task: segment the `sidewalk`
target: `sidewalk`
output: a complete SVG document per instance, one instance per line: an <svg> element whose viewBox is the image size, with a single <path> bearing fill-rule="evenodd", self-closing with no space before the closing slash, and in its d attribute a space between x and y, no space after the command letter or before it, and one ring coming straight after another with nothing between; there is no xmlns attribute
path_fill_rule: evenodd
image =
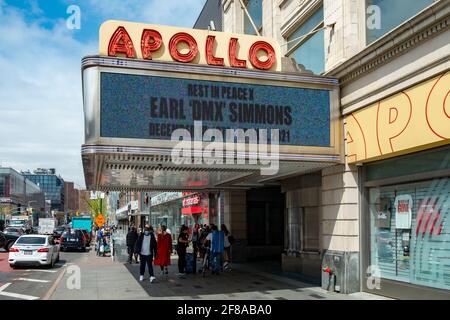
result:
<svg viewBox="0 0 450 320"><path fill-rule="evenodd" d="M275 300L322 300L326 299L341 300L348 300L385 299L381 297L362 294L346 295L328 292L316 286L281 276L255 270L249 265L233 265L233 271L222 273L216 277L210 274L203 278L201 274L193 275L188 275L183 280L174 275L177 271L177 257L172 258L172 264L169 268L169 276L161 276L158 267L153 268L158 281L150 284L147 273L143 282L139 282L139 264L125 264L117 261L113 262L111 258L105 257L97 257L93 251L75 264L81 268L81 289L67 289L66 282L71 275L66 273L58 284L50 299L68 299L72 300L83 299L91 300L96 299L102 300L107 299L130 299L134 300L149 299L223 299L234 300L245 299L258 300L262 299Z"/></svg>

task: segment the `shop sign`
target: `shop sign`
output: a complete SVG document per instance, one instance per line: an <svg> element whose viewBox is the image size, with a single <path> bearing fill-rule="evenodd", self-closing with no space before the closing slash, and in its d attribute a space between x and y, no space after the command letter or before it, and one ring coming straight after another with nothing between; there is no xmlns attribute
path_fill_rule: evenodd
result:
<svg viewBox="0 0 450 320"><path fill-rule="evenodd" d="M281 64L278 60L281 55L281 49L277 42L270 38L240 34L235 34L205 30L183 28L109 20L102 24L100 28L99 48L100 54L115 57L121 56L126 58L200 64L222 67L281 71Z"/></svg>
<svg viewBox="0 0 450 320"><path fill-rule="evenodd" d="M348 163L354 163L375 160L427 149L433 147L450 143L450 71L439 76L384 99L370 106L352 113L346 117L346 142L348 149Z"/></svg>
<svg viewBox="0 0 450 320"><path fill-rule="evenodd" d="M395 205L396 214L395 218L396 224L396 229L411 229L412 207L413 203L412 196L406 194L404 195L400 195L395 198L394 207Z"/></svg>
<svg viewBox="0 0 450 320"><path fill-rule="evenodd" d="M162 204L166 202L167 202L178 199L182 197L182 193L180 192L166 192L164 193L158 194L158 195L151 198L151 206L154 206Z"/></svg>
<svg viewBox="0 0 450 320"><path fill-rule="evenodd" d="M184 198L182 202L183 203L183 207L186 207L191 205L195 205L200 203L200 197L199 195L195 195L195 196L187 198Z"/></svg>

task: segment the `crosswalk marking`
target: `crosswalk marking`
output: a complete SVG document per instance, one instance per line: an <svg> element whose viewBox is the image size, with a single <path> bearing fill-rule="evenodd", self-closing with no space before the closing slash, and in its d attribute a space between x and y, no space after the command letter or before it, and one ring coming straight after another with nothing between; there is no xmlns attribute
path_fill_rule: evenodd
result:
<svg viewBox="0 0 450 320"><path fill-rule="evenodd" d="M20 294L8 292L3 291L12 283L7 283L1 287L0 288L0 295L10 297L27 300L36 300L40 298L38 297L27 295Z"/></svg>
<svg viewBox="0 0 450 320"><path fill-rule="evenodd" d="M51 281L47 280L33 279L29 278L17 278L12 280L19 281L25 281L34 282L47 283Z"/></svg>

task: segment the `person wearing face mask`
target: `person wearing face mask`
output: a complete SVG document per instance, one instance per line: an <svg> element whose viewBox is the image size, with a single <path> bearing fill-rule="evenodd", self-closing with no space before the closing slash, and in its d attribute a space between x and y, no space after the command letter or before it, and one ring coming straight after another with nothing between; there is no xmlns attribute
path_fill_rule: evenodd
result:
<svg viewBox="0 0 450 320"><path fill-rule="evenodd" d="M145 272L146 264L148 267L150 277L150 281L152 284L155 280L152 263L153 262L153 258L157 259L157 244L155 236L153 232L153 228L149 225L145 225L144 232L140 234L135 246L135 252L140 255L140 281L143 281Z"/></svg>

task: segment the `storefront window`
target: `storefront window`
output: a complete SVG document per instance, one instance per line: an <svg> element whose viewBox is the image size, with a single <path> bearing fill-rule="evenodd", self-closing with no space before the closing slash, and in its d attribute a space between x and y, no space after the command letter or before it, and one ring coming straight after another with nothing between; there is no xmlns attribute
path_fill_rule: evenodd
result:
<svg viewBox="0 0 450 320"><path fill-rule="evenodd" d="M425 8L435 2L434 0L394 0L396 1L388 0L366 0L366 42L368 45L418 13Z"/></svg>
<svg viewBox="0 0 450 320"><path fill-rule="evenodd" d="M372 267L378 267L381 274L381 278L441 289L450 289L450 177L444 176L439 178L407 183L373 187L369 188L370 230L370 263ZM397 159L404 164L410 161L416 165L421 165L416 161L427 158L420 155ZM443 156L438 167L446 166L448 159ZM442 149L441 155L448 155L449 149ZM376 169L376 165L371 165L368 171L369 176L371 170ZM398 170L402 173L407 173L400 166ZM413 166L409 166L413 172L418 169Z"/></svg>

